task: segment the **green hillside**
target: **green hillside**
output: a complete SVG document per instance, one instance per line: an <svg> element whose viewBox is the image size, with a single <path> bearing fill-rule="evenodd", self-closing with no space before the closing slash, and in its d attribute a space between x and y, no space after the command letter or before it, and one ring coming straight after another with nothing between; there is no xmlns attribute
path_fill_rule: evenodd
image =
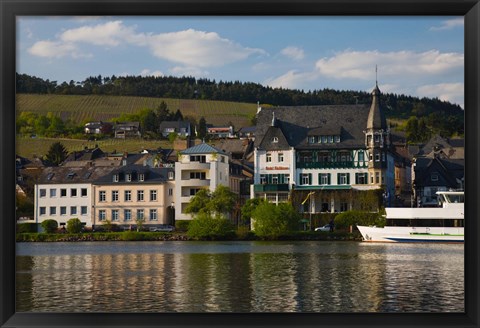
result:
<svg viewBox="0 0 480 328"><path fill-rule="evenodd" d="M250 119L256 112L256 104L221 101L186 99L176 99L145 97L97 95L61 95L39 94L16 94L17 111L33 112L44 115L51 112L59 116L64 120L70 119L76 123L80 123L86 120L99 120L108 121L125 113L134 113L146 108L154 109L163 101L167 104L170 111L180 110L184 116L191 116L197 119L203 116L209 124L218 125L223 125L231 121L237 127L250 126Z"/></svg>

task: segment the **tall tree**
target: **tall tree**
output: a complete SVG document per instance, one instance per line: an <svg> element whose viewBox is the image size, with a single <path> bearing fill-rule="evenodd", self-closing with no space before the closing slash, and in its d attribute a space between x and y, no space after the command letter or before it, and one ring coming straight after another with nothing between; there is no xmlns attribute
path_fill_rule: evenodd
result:
<svg viewBox="0 0 480 328"><path fill-rule="evenodd" d="M203 139L206 137L207 133L207 125L206 121L204 117L201 117L198 124L197 133L197 138L202 139Z"/></svg>
<svg viewBox="0 0 480 328"><path fill-rule="evenodd" d="M56 142L51 145L47 154L45 157L45 159L54 165L57 166L65 160L68 154L67 150L61 142Z"/></svg>

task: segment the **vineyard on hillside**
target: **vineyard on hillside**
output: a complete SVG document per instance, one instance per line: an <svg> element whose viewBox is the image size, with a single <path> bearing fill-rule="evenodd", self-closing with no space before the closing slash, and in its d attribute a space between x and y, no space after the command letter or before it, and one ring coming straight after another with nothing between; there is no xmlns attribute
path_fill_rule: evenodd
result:
<svg viewBox="0 0 480 328"><path fill-rule="evenodd" d="M99 121L109 121L123 113L135 113L146 108L155 109L163 100L167 105L170 111L180 110L184 116L194 117L198 121L203 115L208 124L223 125L232 122L236 128L250 125L250 119L255 113L257 108L256 104L189 99L176 99L145 97L94 95L60 95L38 94L16 94L17 111L33 112L44 115L51 112L65 120L69 119L76 123L80 123L90 120Z"/></svg>

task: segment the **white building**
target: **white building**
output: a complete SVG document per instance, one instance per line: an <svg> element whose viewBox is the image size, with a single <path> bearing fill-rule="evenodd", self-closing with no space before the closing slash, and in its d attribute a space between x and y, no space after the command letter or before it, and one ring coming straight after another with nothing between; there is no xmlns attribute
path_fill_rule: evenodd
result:
<svg viewBox="0 0 480 328"><path fill-rule="evenodd" d="M229 186L229 156L224 152L216 148L205 143L203 143L179 152L179 159L175 164L175 220L189 220L193 218L190 215L185 213L185 209L193 196L201 189L208 189L213 192L220 185Z"/></svg>
<svg viewBox="0 0 480 328"><path fill-rule="evenodd" d="M254 155L254 164L255 170L254 183L251 187L251 197L261 197L275 203L284 202L291 198L294 204L302 212L318 213L325 212L341 212L354 209L358 191L386 189L384 196L387 203L394 195L394 161L390 149L390 132L387 126L385 117L379 105L380 90L377 85L372 92L372 102L370 106L360 105L281 107L261 110L257 115L257 124ZM304 202L308 195L310 202Z"/></svg>
<svg viewBox="0 0 480 328"><path fill-rule="evenodd" d="M43 172L38 182L35 186L34 195L35 201L34 218L34 222L39 225L44 221L48 219L52 219L58 222L59 227L65 226L68 220L72 218L77 218L86 226L92 226L92 182L100 176L106 174L114 168L107 167L47 167Z"/></svg>

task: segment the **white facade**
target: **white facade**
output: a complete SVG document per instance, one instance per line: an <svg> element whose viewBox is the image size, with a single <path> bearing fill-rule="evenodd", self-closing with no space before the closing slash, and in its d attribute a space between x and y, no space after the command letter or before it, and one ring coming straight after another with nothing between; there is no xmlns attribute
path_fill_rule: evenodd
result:
<svg viewBox="0 0 480 328"><path fill-rule="evenodd" d="M191 215L185 213L185 209L190 202L191 198L201 189L208 189L212 192L220 185L229 186L229 159L228 155L222 152L218 152L215 148L205 144L203 144L190 148L180 153L179 158L175 165L175 220L188 220L192 219ZM195 152L196 148L200 152ZM203 152L209 150L213 152Z"/></svg>
<svg viewBox="0 0 480 328"><path fill-rule="evenodd" d="M34 193L35 201L34 217L35 223L39 224L48 219L52 219L58 222L60 228L64 224L71 218L77 218L87 226L91 226L92 190L92 185L89 183L63 183L61 184L41 184L35 185L35 189Z"/></svg>

